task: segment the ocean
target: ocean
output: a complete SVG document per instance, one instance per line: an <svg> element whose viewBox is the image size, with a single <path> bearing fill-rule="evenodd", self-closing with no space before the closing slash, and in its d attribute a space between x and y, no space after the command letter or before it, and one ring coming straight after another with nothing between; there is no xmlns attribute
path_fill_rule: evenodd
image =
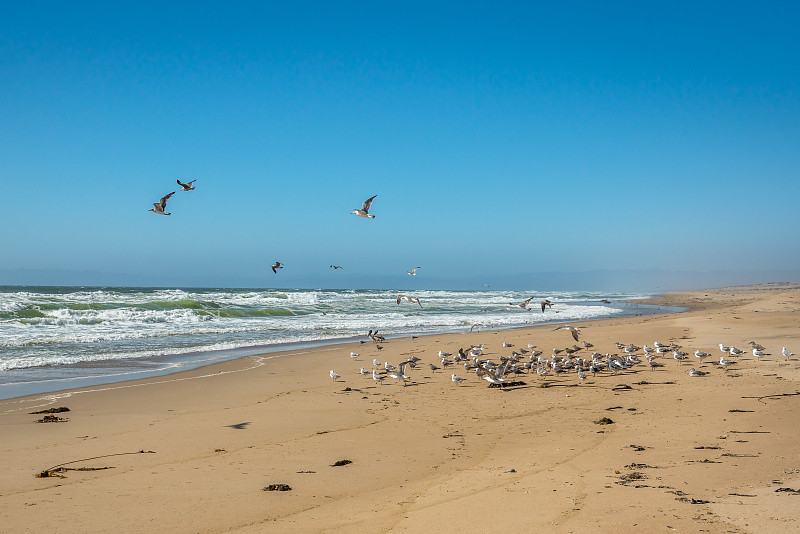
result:
<svg viewBox="0 0 800 534"><path fill-rule="evenodd" d="M299 346L310 346L364 339L368 330L376 330L386 337L433 333L468 331L475 323L480 330L664 312L658 307L623 302L651 296L646 294L526 291L462 291L426 290L407 292L419 298L423 307L408 302L396 303L397 290L251 289L193 288L63 287L0 286L0 399L170 373L233 358ZM532 312L509 306L508 302L519 302L535 294ZM555 304L543 314L538 306L540 298L548 298Z"/></svg>

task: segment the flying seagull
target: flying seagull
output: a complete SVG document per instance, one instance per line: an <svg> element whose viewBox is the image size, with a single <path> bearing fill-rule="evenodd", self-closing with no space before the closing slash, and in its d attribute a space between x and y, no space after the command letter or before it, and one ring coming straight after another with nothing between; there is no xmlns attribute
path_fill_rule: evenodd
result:
<svg viewBox="0 0 800 534"><path fill-rule="evenodd" d="M577 328L573 326L569 325L564 325L553 330L555 331L563 329L568 329L571 333L573 338L578 342L579 338L580 330Z"/></svg>
<svg viewBox="0 0 800 534"><path fill-rule="evenodd" d="M159 202L153 204L155 207L148 210L158 214L165 215L171 215L171 213L165 211L167 202L171 196L175 194L175 192L171 192L160 199Z"/></svg>
<svg viewBox="0 0 800 534"><path fill-rule="evenodd" d="M417 298L401 294L397 296L397 304L400 304L402 300L403 300L407 301L411 303L415 303L419 304L420 307L422 307L419 299Z"/></svg>
<svg viewBox="0 0 800 534"><path fill-rule="evenodd" d="M514 306L522 309L529 310L531 309L527 307L528 305L534 297L533 296L529 298L518 304L510 302L509 301L509 306Z"/></svg>
<svg viewBox="0 0 800 534"><path fill-rule="evenodd" d="M416 267L410 271L406 272L411 276L416 276L416 271L422 267L418 267L420 266Z"/></svg>
<svg viewBox="0 0 800 534"><path fill-rule="evenodd" d="M285 267L278 261L276 261L273 265L270 266L274 273L277 273L277 269L281 269Z"/></svg>
<svg viewBox="0 0 800 534"><path fill-rule="evenodd" d="M540 302L542 312L544 312L546 307L548 307L552 308L552 302L547 299L544 300Z"/></svg>
<svg viewBox="0 0 800 534"><path fill-rule="evenodd" d="M334 265L330 265L330 269L331 268L335 270L344 268L342 266Z"/></svg>
<svg viewBox="0 0 800 534"><path fill-rule="evenodd" d="M361 217L373 219L376 217L373 215L368 213L368 212L373 201L377 195L374 195L368 199L363 202L361 209L355 209L349 213L354 214Z"/></svg>
<svg viewBox="0 0 800 534"><path fill-rule="evenodd" d="M197 180L193 180L187 183L183 183L179 180L177 180L177 184L181 186L182 187L182 191L188 191L196 189L193 185L193 183Z"/></svg>

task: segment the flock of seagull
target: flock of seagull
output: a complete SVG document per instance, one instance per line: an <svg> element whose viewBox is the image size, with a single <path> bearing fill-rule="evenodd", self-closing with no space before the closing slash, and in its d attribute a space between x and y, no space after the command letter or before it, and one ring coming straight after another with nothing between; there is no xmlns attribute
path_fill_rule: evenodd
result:
<svg viewBox="0 0 800 534"><path fill-rule="evenodd" d="M681 366L690 354L681 350L681 346L674 343L665 344L655 341L653 346L615 343L618 352L602 354L593 350L593 344L584 340L581 345L575 345L562 349L554 348L548 357L533 344L527 344L527 348L514 348L513 344L504 342L501 347L511 349L509 355L498 355L496 359L486 357L487 348L484 344L472 345L467 349L459 348L456 355L439 350L437 356L438 363L427 363L431 373L462 365L465 371L489 383L490 387L505 387L524 384L512 379L523 374L535 373L541 377L574 372L579 384L587 379L587 373L591 373L593 377L603 373L616 375L632 368L646 364L652 372L666 364L658 359L670 356ZM396 365L373 358L371 370L361 366L359 373L381 384L389 377L406 386L412 379L407 369L415 369L422 363L419 357L413 355ZM719 344L719 350L723 353L717 365L725 371L731 366L738 364L738 357L748 353L733 346ZM759 361L761 357L770 355L762 345L752 340L749 344L752 355ZM572 325L557 326L553 331L568 330L576 342L580 339L580 330ZM378 350L384 348L377 342L385 342L385 338L370 330L366 336L376 343ZM688 372L691 377L705 377L708 372L691 367ZM468 379L453 372L450 378L457 387ZM701 363L712 354L695 349L694 356ZM783 346L782 354L787 360L796 355ZM335 383L341 376L332 369L329 375ZM351 351L350 356L353 361L357 361L361 354Z"/></svg>

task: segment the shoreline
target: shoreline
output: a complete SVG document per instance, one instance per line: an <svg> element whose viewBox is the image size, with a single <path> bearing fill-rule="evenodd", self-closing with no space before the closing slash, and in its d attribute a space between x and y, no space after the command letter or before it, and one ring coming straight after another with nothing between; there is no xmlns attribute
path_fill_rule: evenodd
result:
<svg viewBox="0 0 800 534"><path fill-rule="evenodd" d="M64 375L75 369L99 370L107 369L109 374L69 377L60 376L4 383L0 383L0 400L32 395L55 393L68 390L172 375L232 360L281 352L346 344L359 342L360 338L345 337L320 340L299 341L240 347L229 349L189 352L137 359L139 366L121 367L121 360L102 360L65 365L41 367L57 375L60 369ZM502 331L572 322L577 323L618 318L675 313L685 310L680 306L659 305L655 296L645 299L612 301L612 304L623 305L628 308L620 313L601 318L563 321L555 318L534 324L526 323L487 328L481 331ZM386 335L386 340L401 339L407 337L467 333L460 330L435 332L416 332ZM31 372L35 367L5 371L10 374ZM142 367L145 362L152 362L155 368Z"/></svg>
<svg viewBox="0 0 800 534"><path fill-rule="evenodd" d="M15 461L0 474L0 520L12 532L70 531L93 532L137 532L156 529L179 533L364 532L494 531L499 525L514 532L627 532L794 533L800 527L793 490L800 490L800 433L795 425L800 402L800 360L781 357L782 345L800 353L800 286L772 290L737 288L663 295L658 301L685 305L687 312L581 322L581 339L590 341L598 352L619 352L613 342L651 344L657 340L711 353L709 358L681 364L669 356L656 359L662 366L651 371L645 363L615 374L605 371L580 382L574 372L544 376L524 373L515 378L524 384L497 390L462 367L430 372L427 364L438 361L437 353L484 342L491 360L532 343L545 351L575 343L568 332L543 325L500 331L444 334L387 340L383 350L356 343L246 357L164 377L0 401L0 450ZM372 357L396 364L412 355L422 358L407 387L390 378L378 383L357 373L360 366L372 368ZM730 370L722 370L715 362L720 341L745 348L751 339L763 344L771 356L742 355ZM67 405L62 423L35 424L32 411ZM60 465L98 470L58 472L66 478L34 478L34 473ZM515 512L502 516L475 513L489 502L501 502ZM269 484L287 484L291 492L263 492ZM709 373L702 378L689 377L689 366ZM451 372L467 379L461 386L450 382ZM327 374L332 369L342 376L335 383ZM351 349L363 353L355 362L349 355ZM342 459L353 463L335 468Z"/></svg>

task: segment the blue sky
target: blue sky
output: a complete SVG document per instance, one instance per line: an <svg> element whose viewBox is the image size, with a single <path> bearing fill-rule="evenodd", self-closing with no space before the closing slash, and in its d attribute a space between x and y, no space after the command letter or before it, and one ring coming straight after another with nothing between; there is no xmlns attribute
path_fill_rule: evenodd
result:
<svg viewBox="0 0 800 534"><path fill-rule="evenodd" d="M235 285L237 280L324 285L332 279L329 264L342 264L349 275L391 276L421 264L420 274L437 280L600 269L800 270L800 62L800 6L793 2L536 3L222 2L161 3L7 2L0 7L0 193L4 199L4 229L0 236L0 268L117 273L147 281L190 272L193 284ZM175 193L165 218L147 211L159 197L175 189L177 180L197 179L196 191ZM375 193L372 221L348 214ZM281 282L267 267L276 259L286 263Z"/></svg>

